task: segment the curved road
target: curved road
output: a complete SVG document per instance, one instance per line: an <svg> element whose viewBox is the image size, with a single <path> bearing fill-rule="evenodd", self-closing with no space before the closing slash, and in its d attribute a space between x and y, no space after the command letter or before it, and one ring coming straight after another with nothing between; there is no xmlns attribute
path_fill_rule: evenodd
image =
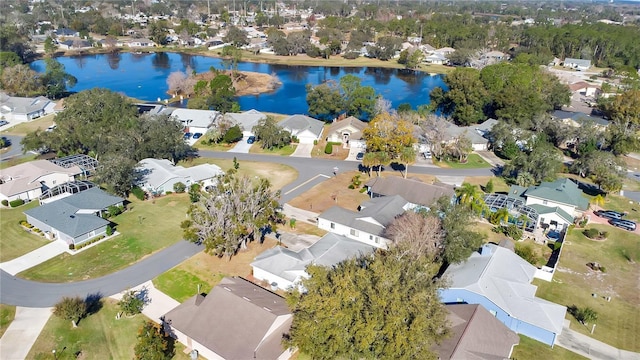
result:
<svg viewBox="0 0 640 360"><path fill-rule="evenodd" d="M31 281L12 276L4 271L0 271L0 303L4 304L31 307L51 307L64 296L79 296L84 297L89 294L99 294L103 296L108 296L122 291L151 279L168 270L201 251L203 247L185 241L181 241L123 270L100 278L70 283L43 283ZM283 188L281 202L285 203L317 184L325 180L320 174L332 176L334 167L338 167L340 171L357 170L360 162L350 161L317 159L253 154L245 154L207 151L201 151L199 156L212 158L231 159L235 157L240 161L251 161L279 163L294 167L299 173L298 178ZM495 169L445 169L430 167L410 166L409 173L455 176L483 176L492 175Z"/></svg>

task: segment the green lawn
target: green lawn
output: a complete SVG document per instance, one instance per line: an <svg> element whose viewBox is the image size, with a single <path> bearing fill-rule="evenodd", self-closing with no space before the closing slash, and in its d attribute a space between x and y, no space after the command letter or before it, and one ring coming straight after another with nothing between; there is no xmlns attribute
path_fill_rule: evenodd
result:
<svg viewBox="0 0 640 360"><path fill-rule="evenodd" d="M553 360L577 360L588 359L571 351L558 346L552 348L540 342L523 335L519 335L520 339L519 345L515 346L512 354L511 359L518 360L538 359Z"/></svg>
<svg viewBox="0 0 640 360"><path fill-rule="evenodd" d="M213 278L206 276L209 279L204 280L205 276L201 277L193 273L181 268L174 268L162 274L153 280L154 286L174 299L182 303L184 301L198 293L198 286L200 286L200 293L207 293L225 276L222 274L213 274Z"/></svg>
<svg viewBox="0 0 640 360"><path fill-rule="evenodd" d="M0 229L2 234L0 237L0 262L9 261L47 244L49 241L43 237L34 235L25 231L19 224L19 221L27 219L23 212L24 211L38 206L38 201L33 201L17 208L4 208L0 209Z"/></svg>
<svg viewBox="0 0 640 360"><path fill-rule="evenodd" d="M52 350L57 349L56 359L64 360L69 359L132 359L134 355L134 347L137 341L137 332L143 322L147 320L145 316L140 314L130 318L122 317L118 320L114 319L119 309L114 300L110 299L102 299L103 306L97 313L90 315L80 321L77 328L73 329L70 322L52 315L27 356L28 359L53 359ZM190 357L184 353L184 346L176 342L176 354L173 359L186 360Z"/></svg>
<svg viewBox="0 0 640 360"><path fill-rule="evenodd" d="M467 162L461 163L454 161L448 161L444 160L439 162L434 159L433 162L435 165L446 168L464 169L487 168L493 167L483 159L477 154L469 154Z"/></svg>
<svg viewBox="0 0 640 360"><path fill-rule="evenodd" d="M295 150L297 145L290 144L285 146L281 148L263 149L259 144L256 146L252 146L249 152L255 154L279 155L282 156L290 156Z"/></svg>
<svg viewBox="0 0 640 360"><path fill-rule="evenodd" d="M204 150L215 151L225 152L231 149L236 145L234 144L203 144L201 142L197 142L194 146L196 148L200 150Z"/></svg>
<svg viewBox="0 0 640 360"><path fill-rule="evenodd" d="M0 163L0 169L4 169L17 165L37 159L37 155L33 154L28 154L26 155L19 156L9 159L8 161L4 161Z"/></svg>
<svg viewBox="0 0 640 360"><path fill-rule="evenodd" d="M122 234L87 250L75 255L64 254L49 260L20 274L24 278L38 281L51 282L67 282L99 277L124 268L150 254L182 240L182 230L179 223L184 220L189 204L189 200L187 194L173 194L150 201L139 201L131 196L127 211L111 220L117 224L116 230Z"/></svg>
<svg viewBox="0 0 640 360"><path fill-rule="evenodd" d="M571 328L584 334L618 348L636 352L640 351L640 312L638 312L638 275L640 271L640 237L635 234L606 225L588 225L588 228L595 228L610 233L606 241L594 241L587 238L582 234L582 229L574 229L570 231L561 256L558 270L554 276L553 283L534 279L534 284L538 286L537 296L567 306L590 307L598 313L597 325L594 334L590 335L591 326L585 326L579 323L570 314L566 315L571 321ZM597 262L606 268L606 272L595 272L585 265L590 262ZM606 296L611 296L610 303L605 300Z"/></svg>
<svg viewBox="0 0 640 360"><path fill-rule="evenodd" d="M0 339L4 333L15 317L16 307L10 305L0 304Z"/></svg>
<svg viewBox="0 0 640 360"><path fill-rule="evenodd" d="M2 131L2 134L15 135L24 136L28 133L33 132L38 129L42 131L45 130L54 123L55 114L50 114L37 119L27 122L23 122L8 129Z"/></svg>

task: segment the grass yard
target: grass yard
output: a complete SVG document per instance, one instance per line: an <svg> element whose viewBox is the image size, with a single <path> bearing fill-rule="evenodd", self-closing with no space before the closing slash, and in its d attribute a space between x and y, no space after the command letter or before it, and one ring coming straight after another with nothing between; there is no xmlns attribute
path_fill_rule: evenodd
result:
<svg viewBox="0 0 640 360"><path fill-rule="evenodd" d="M260 244L256 242L249 243L247 250L241 250L234 256L230 260L226 257L220 258L201 252L180 264L176 267L162 274L153 280L154 286L171 297L181 302L197 294L197 285L201 285L200 292L209 292L224 276L241 276L246 278L250 276L252 270L250 264L258 254L277 245L277 241L266 237L264 243Z"/></svg>
<svg viewBox="0 0 640 360"><path fill-rule="evenodd" d="M540 342L523 335L519 335L520 341L518 345L514 347L511 359L518 360L536 359L555 360L578 360L587 359L587 358L559 346L552 348Z"/></svg>
<svg viewBox="0 0 640 360"><path fill-rule="evenodd" d="M510 239L509 237L501 233L497 233L491 230L495 227L487 222L482 221L478 221L473 225L472 230L480 233L484 235L486 239L485 242L490 242L498 244L504 239Z"/></svg>
<svg viewBox="0 0 640 360"><path fill-rule="evenodd" d="M490 168L493 166L488 163L481 157L477 154L471 153L468 157L467 162L463 163L460 163L456 161L446 161L448 160L438 161L433 158L433 163L438 166L443 168L466 169L486 168Z"/></svg>
<svg viewBox="0 0 640 360"><path fill-rule="evenodd" d="M56 359L64 360L69 359L132 359L134 355L134 348L137 341L137 332L144 321L148 320L145 316L140 314L130 318L124 317L118 320L114 319L119 309L114 299L102 299L103 306L97 313L90 315L80 321L77 328L73 329L70 322L52 315L27 356L28 359L53 359L52 349L56 349ZM176 354L172 359L181 360L186 360L190 357L184 353L184 346L176 342Z"/></svg>
<svg viewBox="0 0 640 360"><path fill-rule="evenodd" d="M574 229L569 232L560 260L559 268L554 276L553 283L534 279L534 284L538 286L537 296L567 306L590 307L598 313L597 325L594 334L590 335L591 325L585 326L576 321L571 315L567 314L567 318L571 319L571 328L584 334L618 348L636 352L640 351L640 312L638 312L638 275L640 271L640 238L635 234L606 225L589 225L588 228L595 228L610 233L606 241L593 241L584 236L581 229ZM590 262L597 262L606 268L606 272L595 272L585 265ZM605 300L606 296L611 296L610 303Z"/></svg>
<svg viewBox="0 0 640 360"><path fill-rule="evenodd" d="M3 131L2 134L15 135L23 136L38 129L42 131L46 130L50 126L54 124L55 114L50 114L37 119L26 122L21 123Z"/></svg>
<svg viewBox="0 0 640 360"><path fill-rule="evenodd" d="M260 146L260 142L254 143L252 147L250 148L249 153L256 154L276 155L281 156L289 156L295 152L297 145L295 144L291 144L284 146L281 148L264 149Z"/></svg>
<svg viewBox="0 0 640 360"><path fill-rule="evenodd" d="M482 190L490 180L493 180L494 192L498 193L502 192L504 193L508 193L510 187L502 177L490 176L480 176L476 177L465 177L464 181L473 185L478 185Z"/></svg>
<svg viewBox="0 0 640 360"><path fill-rule="evenodd" d="M155 252L175 243L182 239L182 231L180 223L185 217L189 204L188 194L174 194L149 201L139 201L131 196L127 211L111 220L117 224L116 230L122 234L76 255L63 254L21 273L20 276L31 280L47 282L67 282L99 277L124 268Z"/></svg>
<svg viewBox="0 0 640 360"><path fill-rule="evenodd" d="M2 234L0 238L0 262L5 262L16 258L34 250L49 243L49 241L43 237L34 235L26 231L19 225L19 221L26 220L26 216L22 212L33 208L38 205L38 201L33 201L17 208L4 208L0 209L0 229Z"/></svg>
<svg viewBox="0 0 640 360"><path fill-rule="evenodd" d="M25 155L14 157L8 160L9 161L4 161L0 163L0 169L4 169L17 165L37 159L37 155L29 153Z"/></svg>
<svg viewBox="0 0 640 360"><path fill-rule="evenodd" d="M200 141L195 143L193 147L194 147L200 150L204 150L217 151L224 152L228 151L233 148L236 144L226 144L222 143L216 144L202 144Z"/></svg>
<svg viewBox="0 0 640 360"><path fill-rule="evenodd" d="M0 304L0 338L2 336L15 317L16 307L10 305Z"/></svg>
<svg viewBox="0 0 640 360"><path fill-rule="evenodd" d="M293 168L287 165L272 163L267 163L247 161L239 161L239 165L238 174L245 175L252 177L258 176L269 179L273 188L277 190L280 189L294 180L298 177L297 171ZM194 166L199 164L208 163L215 164L221 167L223 171L227 171L233 167L233 161L225 159L201 158L197 158L192 160L180 162L179 165L187 167Z"/></svg>
<svg viewBox="0 0 640 360"><path fill-rule="evenodd" d="M358 189L349 189L348 187L352 182L352 178L360 174L361 186L369 180L368 176L357 171L340 172L337 176L322 182L289 202L290 205L298 208L315 212L320 213L335 205L338 205L355 211L360 203L370 198L366 193L360 193Z"/></svg>

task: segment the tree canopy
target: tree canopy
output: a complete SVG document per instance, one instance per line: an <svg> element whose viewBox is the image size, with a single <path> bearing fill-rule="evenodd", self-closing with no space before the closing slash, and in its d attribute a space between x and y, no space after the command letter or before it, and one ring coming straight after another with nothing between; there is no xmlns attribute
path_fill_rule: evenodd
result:
<svg viewBox="0 0 640 360"><path fill-rule="evenodd" d="M316 117L332 119L338 115L344 113L347 115L367 119L374 114L374 110L377 98L375 91L371 86L362 86L360 78L354 75L350 74L341 78L338 84L330 82L321 84L316 86L307 85L307 95L306 99L309 106L309 114Z"/></svg>
<svg viewBox="0 0 640 360"><path fill-rule="evenodd" d="M151 321L145 321L139 329L137 337L138 341L134 348L136 360L171 360L175 354L174 341L169 334L167 334L163 331L162 326Z"/></svg>

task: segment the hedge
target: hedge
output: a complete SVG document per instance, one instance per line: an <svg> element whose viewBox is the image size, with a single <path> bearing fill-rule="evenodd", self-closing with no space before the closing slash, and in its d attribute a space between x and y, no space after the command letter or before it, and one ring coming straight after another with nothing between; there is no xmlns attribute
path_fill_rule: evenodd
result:
<svg viewBox="0 0 640 360"><path fill-rule="evenodd" d="M12 208L20 206L24 204L24 200L20 199L17 199L10 202L9 203L10 207L12 207Z"/></svg>
<svg viewBox="0 0 640 360"><path fill-rule="evenodd" d="M324 149L325 154L332 154L332 152L333 144L330 142L328 142L325 147L325 151Z"/></svg>
<svg viewBox="0 0 640 360"><path fill-rule="evenodd" d="M1 201L1 204L4 206L8 206L9 204L8 200L5 199Z"/></svg>
<svg viewBox="0 0 640 360"><path fill-rule="evenodd" d="M132 188L131 192L134 196L140 200L144 200L145 196L145 192L141 188L136 186Z"/></svg>

